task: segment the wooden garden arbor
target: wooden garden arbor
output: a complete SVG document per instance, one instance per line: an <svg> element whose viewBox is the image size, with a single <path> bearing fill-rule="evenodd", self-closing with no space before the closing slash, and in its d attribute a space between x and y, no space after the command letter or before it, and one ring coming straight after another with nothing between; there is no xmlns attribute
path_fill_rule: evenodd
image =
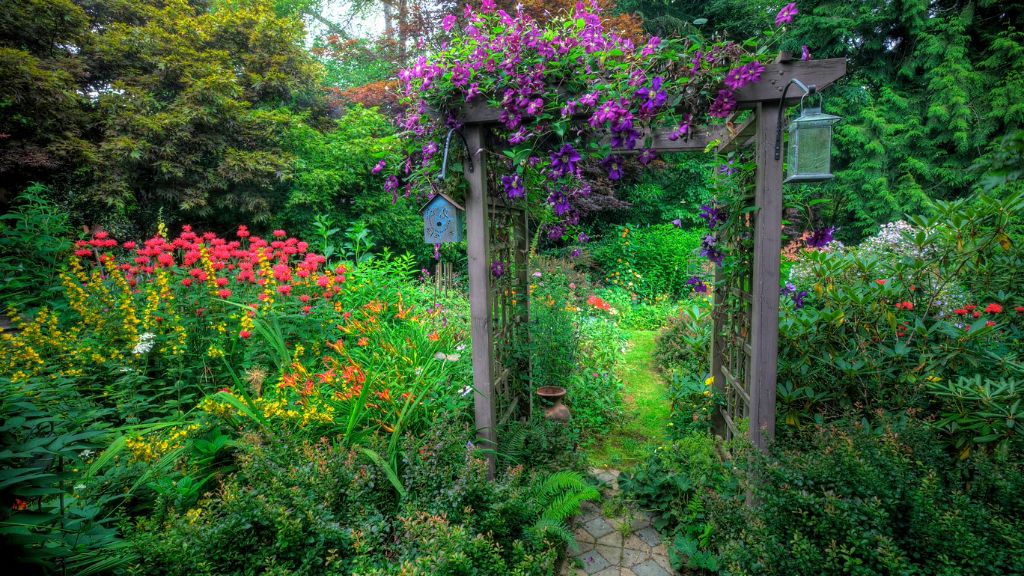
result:
<svg viewBox="0 0 1024 576"><path fill-rule="evenodd" d="M791 90L783 103L784 88L794 79L821 90L845 76L845 59L798 61L783 53L776 62L767 66L759 82L735 92L738 108L752 112L742 124L699 128L688 139L668 140L669 130L654 130L651 147L658 152L703 151L714 144L721 153L754 145L757 167L753 225L754 244L749 277L725 290L716 290L711 362L715 386L727 401L715 418L715 432L725 438L741 434L737 420L748 417L750 440L763 451L774 435L777 367L783 166L782 158L774 153L781 109L797 102L801 94ZM471 309L471 328L475 415L478 437L485 446L497 447L498 412L495 403L495 346L493 316L495 308L490 257L492 237L489 219L494 207L488 192L487 140L491 126L498 123L499 110L479 104L463 110L463 132L469 153L463 164L468 184L465 206ZM719 313L726 298L737 298L744 302L740 314L728 316ZM514 242L517 261L525 261L526 242Z"/></svg>

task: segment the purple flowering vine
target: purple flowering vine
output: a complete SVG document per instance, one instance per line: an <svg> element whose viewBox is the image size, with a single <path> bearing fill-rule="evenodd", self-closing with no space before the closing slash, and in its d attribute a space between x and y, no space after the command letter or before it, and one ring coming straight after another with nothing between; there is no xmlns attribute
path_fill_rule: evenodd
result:
<svg viewBox="0 0 1024 576"><path fill-rule="evenodd" d="M687 280L686 284L690 286L695 293L704 294L708 294L708 286L698 277L694 276Z"/></svg>
<svg viewBox="0 0 1024 576"><path fill-rule="evenodd" d="M550 173L553 179L557 179L577 172L577 165L582 158L572 145L567 143L562 146L558 151L554 152L550 155Z"/></svg>

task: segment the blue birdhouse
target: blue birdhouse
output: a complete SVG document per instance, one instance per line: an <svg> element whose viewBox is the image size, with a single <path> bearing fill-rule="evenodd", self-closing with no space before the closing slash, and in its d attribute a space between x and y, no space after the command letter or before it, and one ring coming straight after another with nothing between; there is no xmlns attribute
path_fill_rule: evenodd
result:
<svg viewBox="0 0 1024 576"><path fill-rule="evenodd" d="M424 241L429 244L438 244L458 242L464 240L464 208L442 193L438 193L422 207L421 212L424 222Z"/></svg>

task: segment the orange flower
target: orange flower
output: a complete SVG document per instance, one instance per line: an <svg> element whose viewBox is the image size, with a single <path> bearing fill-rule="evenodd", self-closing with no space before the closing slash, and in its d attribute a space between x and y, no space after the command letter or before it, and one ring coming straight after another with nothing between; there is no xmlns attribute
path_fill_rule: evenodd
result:
<svg viewBox="0 0 1024 576"><path fill-rule="evenodd" d="M16 498L14 502L11 507L12 510L18 511L22 511L28 509L28 502L20 498Z"/></svg>
<svg viewBox="0 0 1024 576"><path fill-rule="evenodd" d="M365 347L369 345L369 341L367 337L362 337L357 341L357 345L361 347Z"/></svg>
<svg viewBox="0 0 1024 576"><path fill-rule="evenodd" d="M439 340L439 336L437 332L433 332L429 335L428 336L428 340L432 342L435 342Z"/></svg>
<svg viewBox="0 0 1024 576"><path fill-rule="evenodd" d="M391 401L390 393L388 389L374 393L378 398L384 401L389 402Z"/></svg>

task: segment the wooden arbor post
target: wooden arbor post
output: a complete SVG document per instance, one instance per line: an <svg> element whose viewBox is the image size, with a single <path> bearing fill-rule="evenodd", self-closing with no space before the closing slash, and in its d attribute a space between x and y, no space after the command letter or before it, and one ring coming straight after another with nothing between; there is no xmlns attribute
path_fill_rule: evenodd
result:
<svg viewBox="0 0 1024 576"><path fill-rule="evenodd" d="M752 261L750 331L741 348L750 351L743 381L734 384L743 390L739 398L747 404L743 412L750 417L749 437L757 447L764 451L774 436L777 368L782 199L782 159L775 160L774 149L780 103L785 88L793 78L822 90L845 75L845 59L796 61L783 54L777 62L767 66L760 82L736 92L739 108L753 110L753 117L737 129L732 127L697 130L688 140L668 140L669 130L656 130L650 134L651 148L659 152L702 151L713 144L721 151L756 143L757 173L754 253ZM463 109L464 132L473 166L471 171L467 160L465 173L468 183L466 214L470 288L472 352L475 418L480 442L490 448L497 448L494 382L491 284L490 280L487 169L484 144L489 125L497 123L500 110L477 102ZM726 385L722 367L724 347L717 337L723 328L720 316L716 315L711 349L712 371L719 390ZM742 432L735 428L735 423L719 414L715 420L717 432L724 436ZM715 295L716 308L730 295ZM780 105L791 105L800 98L797 94ZM493 478L495 462L489 457L489 470ZM617 150L622 154L636 151Z"/></svg>

